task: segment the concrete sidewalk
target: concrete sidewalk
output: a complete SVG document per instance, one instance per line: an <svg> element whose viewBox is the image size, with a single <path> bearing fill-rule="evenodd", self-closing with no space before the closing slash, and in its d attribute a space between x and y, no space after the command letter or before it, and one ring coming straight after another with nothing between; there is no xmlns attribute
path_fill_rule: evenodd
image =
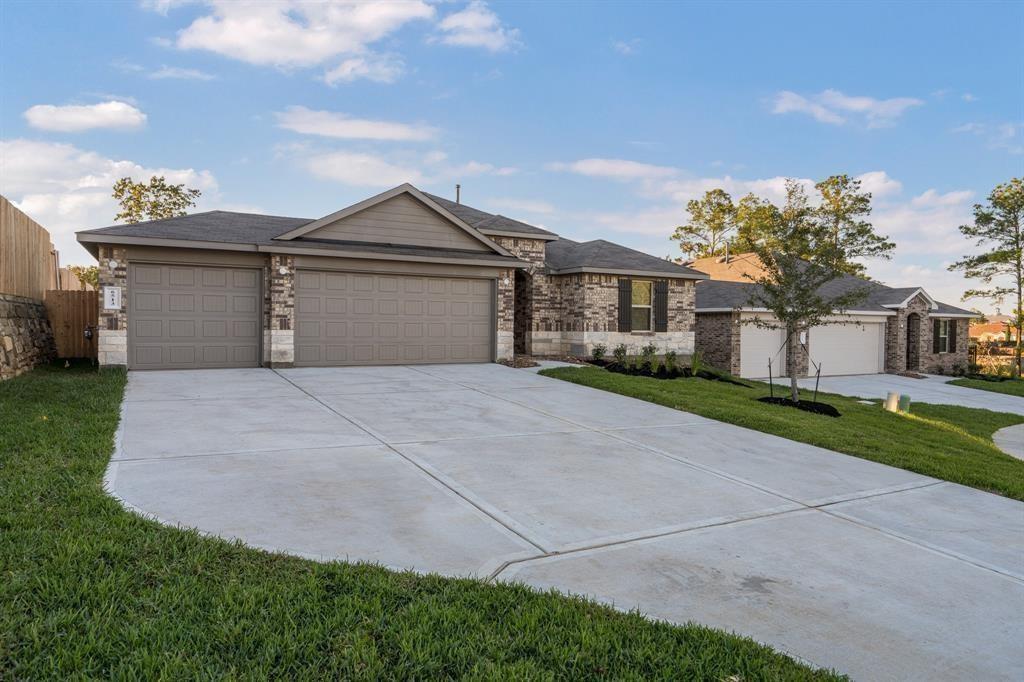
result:
<svg viewBox="0 0 1024 682"><path fill-rule="evenodd" d="M1024 665L1020 638L1024 619L1024 503L651 404L496 365L131 372L117 450L108 471L107 488L131 507L163 521L311 558L378 562L394 568L522 582L577 593L676 622L696 621L745 634L812 662L865 679L1012 679Z"/></svg>

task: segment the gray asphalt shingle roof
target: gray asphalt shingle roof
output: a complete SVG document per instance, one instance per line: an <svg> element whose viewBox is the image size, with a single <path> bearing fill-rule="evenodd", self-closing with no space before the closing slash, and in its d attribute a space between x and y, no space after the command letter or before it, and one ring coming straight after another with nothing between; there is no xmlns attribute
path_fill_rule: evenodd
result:
<svg viewBox="0 0 1024 682"><path fill-rule="evenodd" d="M493 214L425 192L425 195L471 226L477 229L521 233L525 235L530 235L550 237L557 237L556 234L538 227L497 214Z"/></svg>
<svg viewBox="0 0 1024 682"><path fill-rule="evenodd" d="M850 312L893 312L885 305L896 305L901 303L920 288L918 287L891 288L876 282L867 281L850 275L844 275L822 286L820 294L827 297L836 296L864 286L869 290L866 299ZM696 289L696 312L707 310L747 308L752 293L757 289L758 285L752 282L738 282L715 280L698 282ZM972 312L936 301L938 308L933 312L937 314L970 314Z"/></svg>
<svg viewBox="0 0 1024 682"><path fill-rule="evenodd" d="M594 240L581 243L562 238L557 241L548 243L546 247L546 263L549 268L555 271L582 269L618 270L623 272L636 271L663 273L667 276L694 278L706 278L704 274L685 266L604 240Z"/></svg>
<svg viewBox="0 0 1024 682"><path fill-rule="evenodd" d="M114 236L139 237L249 244L270 244L274 237L311 222L310 218L295 218L215 210L183 216L124 225L118 225L85 231L86 234L106 234Z"/></svg>

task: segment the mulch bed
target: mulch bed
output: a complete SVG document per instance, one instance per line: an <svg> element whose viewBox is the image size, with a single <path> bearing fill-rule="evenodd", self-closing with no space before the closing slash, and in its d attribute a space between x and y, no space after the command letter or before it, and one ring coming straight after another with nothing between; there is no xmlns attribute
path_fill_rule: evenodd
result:
<svg viewBox="0 0 1024 682"><path fill-rule="evenodd" d="M824 415L832 417L838 417L842 414L833 406L825 403L803 400L796 402L789 398L777 397L764 397L756 399L760 402L782 406L793 407L798 409L816 414Z"/></svg>
<svg viewBox="0 0 1024 682"><path fill-rule="evenodd" d="M704 370L700 370L694 375L690 367L678 367L668 368L663 364L659 364L656 369L649 363L645 363L638 366L623 364L613 361L590 359L589 363L615 373L666 380L697 377L705 380L720 381L743 387L750 388L748 384L737 381L729 377Z"/></svg>

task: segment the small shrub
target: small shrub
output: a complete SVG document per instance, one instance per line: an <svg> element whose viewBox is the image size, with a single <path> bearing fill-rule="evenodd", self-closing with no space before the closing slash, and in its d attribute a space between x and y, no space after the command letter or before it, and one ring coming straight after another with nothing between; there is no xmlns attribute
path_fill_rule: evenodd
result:
<svg viewBox="0 0 1024 682"><path fill-rule="evenodd" d="M613 350L613 356L616 362L622 365L624 365L626 361L627 353L627 348L625 344L618 344Z"/></svg>
<svg viewBox="0 0 1024 682"><path fill-rule="evenodd" d="M639 367L642 372L646 374L653 374L655 367L655 363L657 348L653 343L649 343L641 347L640 352L640 358Z"/></svg>
<svg viewBox="0 0 1024 682"><path fill-rule="evenodd" d="M945 371L944 366L937 364L932 367L931 373L938 375L944 375Z"/></svg>
<svg viewBox="0 0 1024 682"><path fill-rule="evenodd" d="M676 350L667 350L664 356L664 365L667 371L671 372L677 368L677 364L678 358Z"/></svg>
<svg viewBox="0 0 1024 682"><path fill-rule="evenodd" d="M694 350L690 359L690 368L692 376L697 376L704 368L702 353L698 350Z"/></svg>
<svg viewBox="0 0 1024 682"><path fill-rule="evenodd" d="M955 376L964 376L967 372L966 368L963 363L955 363L952 367L951 372Z"/></svg>
<svg viewBox="0 0 1024 682"><path fill-rule="evenodd" d="M591 351L592 359L596 361L600 361L604 359L606 355L607 351L607 347L603 344L594 344Z"/></svg>

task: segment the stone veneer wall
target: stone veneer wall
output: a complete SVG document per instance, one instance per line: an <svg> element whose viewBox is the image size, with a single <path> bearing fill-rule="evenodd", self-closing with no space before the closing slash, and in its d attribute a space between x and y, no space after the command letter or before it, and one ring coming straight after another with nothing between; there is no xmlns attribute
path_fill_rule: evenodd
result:
<svg viewBox="0 0 1024 682"><path fill-rule="evenodd" d="M99 299L98 362L100 366L128 366L127 331L127 307L130 295L127 280L127 265L126 251L123 247L109 246L99 246L98 251L98 279L100 295ZM121 288L121 308L117 310L104 310L102 291L104 286L116 286Z"/></svg>
<svg viewBox="0 0 1024 682"><path fill-rule="evenodd" d="M295 262L293 256L273 254L269 259L265 276L266 306L265 324L264 335L264 360L273 368L290 367L294 365L294 329L295 315L294 311L295 297L294 289L295 275Z"/></svg>
<svg viewBox="0 0 1024 682"><path fill-rule="evenodd" d="M0 294L0 380L11 378L30 370L36 365L53 359L56 355L52 330L44 305L38 300L6 294Z"/></svg>
<svg viewBox="0 0 1024 682"><path fill-rule="evenodd" d="M518 258L532 264L526 271L530 289L524 294L515 292L515 271L511 270L499 276L498 289L498 359L508 359L513 356L515 347L515 336L517 332L524 335L524 345L526 354L533 354L533 332L555 323L560 305L557 292L553 291L550 279L544 271L546 241L527 238L493 237L494 241ZM503 285L506 273L511 282L509 286ZM530 318L528 322L522 322L527 314ZM517 317L520 323L518 328L516 324Z"/></svg>
<svg viewBox="0 0 1024 682"><path fill-rule="evenodd" d="M736 376L740 373L741 350L740 345L741 325L738 312L724 312L722 313L704 313L696 316L695 342L697 350L701 352L706 363Z"/></svg>
<svg viewBox="0 0 1024 682"><path fill-rule="evenodd" d="M928 325L922 335L925 348L921 355L921 372L950 374L957 370L966 371L968 364L969 320L960 318L950 318L951 327L955 327L956 341L956 352L933 354L933 322L929 320ZM939 319L944 319L939 316L935 316Z"/></svg>

